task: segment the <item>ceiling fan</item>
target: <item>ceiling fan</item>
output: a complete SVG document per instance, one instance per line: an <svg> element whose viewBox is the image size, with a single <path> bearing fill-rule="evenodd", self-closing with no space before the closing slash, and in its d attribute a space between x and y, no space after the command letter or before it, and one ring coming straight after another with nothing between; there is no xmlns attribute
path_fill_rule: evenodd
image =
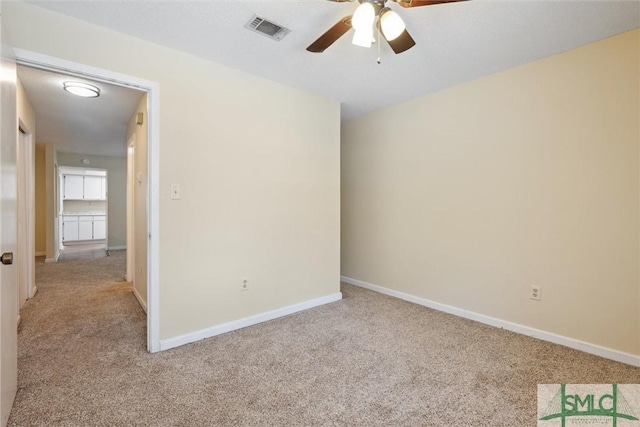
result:
<svg viewBox="0 0 640 427"><path fill-rule="evenodd" d="M414 46L415 42L407 31L404 23L398 14L385 5L388 0L357 0L360 4L354 14L343 18L315 41L306 48L308 52L321 53L353 27L355 31L352 43L363 47L370 47L374 39L374 27L376 27L396 54L402 53ZM402 7L407 8L459 2L468 0L390 0L396 2ZM336 2L351 2L355 0L328 0Z"/></svg>

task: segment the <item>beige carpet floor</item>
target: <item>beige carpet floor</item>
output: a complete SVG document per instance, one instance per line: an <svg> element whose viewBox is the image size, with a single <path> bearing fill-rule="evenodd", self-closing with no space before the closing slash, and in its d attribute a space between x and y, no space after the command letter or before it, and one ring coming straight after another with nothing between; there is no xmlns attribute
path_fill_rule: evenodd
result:
<svg viewBox="0 0 640 427"><path fill-rule="evenodd" d="M109 258L72 260L37 266L38 294L24 306L19 334L19 389L9 422L11 426L96 426L100 425L207 426L472 426L511 427L536 425L536 387L538 383L640 383L640 369L448 315L348 285L342 287L344 297L342 301L157 354L145 352L145 316L131 292L131 286L123 281L125 253L113 252Z"/></svg>

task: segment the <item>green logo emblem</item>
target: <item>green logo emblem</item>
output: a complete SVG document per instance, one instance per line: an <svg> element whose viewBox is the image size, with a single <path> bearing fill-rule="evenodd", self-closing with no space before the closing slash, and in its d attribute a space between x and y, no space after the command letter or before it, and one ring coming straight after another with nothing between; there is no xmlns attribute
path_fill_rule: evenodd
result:
<svg viewBox="0 0 640 427"><path fill-rule="evenodd" d="M539 421L560 420L560 427L566 427L568 419L574 421L570 424L597 425L617 427L620 420L634 422L639 421L630 403L621 392L617 384L612 384L610 389L603 391L601 385L576 385L572 387L572 392L567 392L567 384L560 384L558 390L548 404L539 419L538 425L543 426L547 424ZM540 406L540 389L542 385L538 385L539 397L538 405ZM629 385L637 388L639 385Z"/></svg>

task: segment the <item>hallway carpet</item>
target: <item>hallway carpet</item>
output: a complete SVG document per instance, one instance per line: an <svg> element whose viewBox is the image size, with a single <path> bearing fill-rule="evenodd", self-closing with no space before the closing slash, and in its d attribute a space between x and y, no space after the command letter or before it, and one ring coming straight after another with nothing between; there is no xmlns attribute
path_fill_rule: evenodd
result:
<svg viewBox="0 0 640 427"><path fill-rule="evenodd" d="M132 294L131 285L123 281L125 253L114 251L112 256L94 260L84 259L37 265L38 294L23 307L19 339L19 389L9 422L11 426L316 426L472 426L515 427L536 425L536 387L538 383L640 383L640 369L466 320L344 284L342 301L157 354L146 353L146 317Z"/></svg>

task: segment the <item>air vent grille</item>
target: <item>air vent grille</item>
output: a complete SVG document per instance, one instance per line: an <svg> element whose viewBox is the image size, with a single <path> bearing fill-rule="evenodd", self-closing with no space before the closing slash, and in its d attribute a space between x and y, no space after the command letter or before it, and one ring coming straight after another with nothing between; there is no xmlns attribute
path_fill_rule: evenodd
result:
<svg viewBox="0 0 640 427"><path fill-rule="evenodd" d="M287 35L291 30L269 21L261 17L254 15L244 27L248 29L263 35L274 40L279 41Z"/></svg>

